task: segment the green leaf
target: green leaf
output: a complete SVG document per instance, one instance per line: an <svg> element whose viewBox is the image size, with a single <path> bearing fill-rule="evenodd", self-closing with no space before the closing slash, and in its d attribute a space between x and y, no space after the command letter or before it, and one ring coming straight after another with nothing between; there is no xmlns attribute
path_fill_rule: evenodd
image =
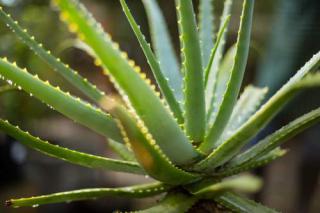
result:
<svg viewBox="0 0 320 213"><path fill-rule="evenodd" d="M136 160L133 152L129 149L123 144L116 142L111 139L108 139L108 144L111 149L116 153L124 160L134 162L136 162Z"/></svg>
<svg viewBox="0 0 320 213"><path fill-rule="evenodd" d="M223 59L220 67L218 73L217 71L216 78L214 88L213 92L212 90L213 97L209 106L207 113L207 127L210 127L216 117L219 104L221 104L222 99L223 95L226 90L227 85L234 61L235 56L236 52L236 44L233 44L228 50Z"/></svg>
<svg viewBox="0 0 320 213"><path fill-rule="evenodd" d="M103 112L99 109L95 108L88 103L86 103L77 98L72 97L69 93L65 93L57 87L56 88L52 86L47 82L44 82L37 77L38 76L33 76L25 70L20 69L14 64L9 63L6 59L0 59L0 75L16 84L31 95L35 96L37 98L43 102L51 106L56 110L61 113L73 120L81 124L106 137L109 137L117 141L122 141L122 137L118 128L111 116Z"/></svg>
<svg viewBox="0 0 320 213"><path fill-rule="evenodd" d="M207 67L207 66L209 62L210 55L214 45L214 35L215 27L214 22L215 20L213 10L213 0L201 0L199 4L199 24L198 22L199 28L199 32L200 44L202 52L202 57L203 67Z"/></svg>
<svg viewBox="0 0 320 213"><path fill-rule="evenodd" d="M238 39L236 46L236 53L233 66L230 74L226 89L222 98L221 102L218 106L217 115L205 139L204 143L201 143L200 150L206 153L210 152L221 135L229 120L234 106L236 102L241 86L245 70L249 52L251 33L251 29L253 16L254 0L245 0L243 6L243 10L239 32Z"/></svg>
<svg viewBox="0 0 320 213"><path fill-rule="evenodd" d="M316 82L312 82L308 77L305 82L303 81L305 77L308 73L316 70L320 65L320 52L319 52L297 72L295 76L293 77L267 102L240 128L229 138L224 142L216 149L205 159L200 162L196 165L196 169L205 169L212 170L217 167L225 163L236 155L241 149L245 145L269 122L292 97L300 91L305 88L309 88L312 86L319 86L320 78L314 78Z"/></svg>
<svg viewBox="0 0 320 213"><path fill-rule="evenodd" d="M211 52L211 53L208 64L205 70L205 85L207 85L210 71L212 69L214 58L216 57L217 51L223 36L224 32L225 32L230 21L231 16L228 16L222 26L218 33L216 42ZM232 55L232 60L231 62L230 61L231 65L234 58L234 55Z"/></svg>
<svg viewBox="0 0 320 213"><path fill-rule="evenodd" d="M244 174L246 175L242 175L225 179L221 182L217 183L215 183L206 187L204 187L197 191L193 191L193 195L204 198L211 198L221 193L222 192L231 190L235 190L247 193L253 193L258 191L262 187L262 183L261 179L256 177L252 175Z"/></svg>
<svg viewBox="0 0 320 213"><path fill-rule="evenodd" d="M273 161L283 156L287 153L287 151L280 148L276 148L268 153L252 159L246 162L242 162L241 164L235 165L227 165L225 168L221 169L221 172L218 171L214 176L219 177L219 178L231 176L242 172L249 171L267 165Z"/></svg>
<svg viewBox="0 0 320 213"><path fill-rule="evenodd" d="M32 207L36 207L40 205L58 203L77 201L85 200L90 199L94 199L113 196L117 197L140 198L148 197L163 193L169 189L169 187L164 185L161 183L154 183L150 184L138 185L134 186L117 188L99 188L85 189L63 192L46 195L34 197L27 198L13 199L6 201L6 206L18 207L22 207L27 206Z"/></svg>
<svg viewBox="0 0 320 213"><path fill-rule="evenodd" d="M276 213L278 212L272 209L271 209L253 201L230 192L224 192L224 193L213 199L221 205L226 207L233 211L233 212L250 213L256 212L263 213Z"/></svg>
<svg viewBox="0 0 320 213"><path fill-rule="evenodd" d="M292 86L294 90L304 89L307 88L311 88L320 86L320 71L319 71L315 73L311 73L305 76L301 81L297 82L293 85ZM319 65L320 67L320 64Z"/></svg>
<svg viewBox="0 0 320 213"><path fill-rule="evenodd" d="M235 131L243 125L257 110L261 105L263 101L268 90L267 88L259 88L252 86L247 86L237 102L235 106L229 121L224 131L217 144L218 145L219 145L232 135Z"/></svg>
<svg viewBox="0 0 320 213"><path fill-rule="evenodd" d="M188 211L198 200L198 198L181 193L175 192L171 192L163 199L156 205L148 209L140 211L137 211L137 213L184 213Z"/></svg>
<svg viewBox="0 0 320 213"><path fill-rule="evenodd" d="M97 169L102 169L123 172L133 173L140 174L144 174L144 171L140 168L138 164L126 161L123 161L112 159L102 157L79 152L51 144L47 141L43 141L39 138L34 137L27 132L25 132L7 122L0 119L0 129L16 139L23 144L33 149L52 157L56 158L78 165L90 168Z"/></svg>
<svg viewBox="0 0 320 213"><path fill-rule="evenodd" d="M156 141L167 156L176 164L180 165L189 163L195 160L200 154L195 150L169 110L155 93L154 88L150 87L149 82L143 79L145 75L141 74L138 68L133 66L134 62L126 59L126 54L120 51L117 44L112 41L110 37L104 33L102 28L79 2L75 0L54 0L61 11L61 18L69 23L70 28L76 30L80 38L86 42L92 49L100 60L103 65L108 71L111 80L118 89L129 106L133 108L137 114L143 121ZM176 155L176 150L182 151L185 155Z"/></svg>
<svg viewBox="0 0 320 213"><path fill-rule="evenodd" d="M206 88L205 92L206 102L206 109L209 110L211 105L214 101L214 91L216 86L217 80L217 75L219 68L220 70L220 65L223 54L225 50L225 47L228 30L228 23L226 27L226 30L222 31L223 26L227 19L231 14L232 4L233 6L233 0L225 0L224 5L224 7L222 15L220 19L220 24L219 31L222 32L221 38L216 51L210 70L208 70L207 75Z"/></svg>
<svg viewBox="0 0 320 213"><path fill-rule="evenodd" d="M72 43L72 46L79 49L80 50L81 50L86 53L93 58L95 58L96 60L97 57L91 47L89 46L85 43L79 39L74 39Z"/></svg>
<svg viewBox="0 0 320 213"><path fill-rule="evenodd" d="M16 34L18 38L28 46L33 51L58 73L68 81L74 86L81 91L91 99L96 102L98 102L102 99L105 94L101 91L94 85L93 85L86 79L82 77L75 71L71 69L68 65L64 64L57 58L51 55L50 51L45 50L42 44L37 42L34 38L27 33L27 31L22 29L16 21L15 21L7 14L0 8L0 19Z"/></svg>
<svg viewBox="0 0 320 213"><path fill-rule="evenodd" d="M177 119L179 123L179 124L183 124L183 117L181 107L174 95L173 88L170 88L169 84L169 80L166 79L166 77L162 71L160 67L160 65L152 51L150 46L145 39L145 38L140 29L140 28L135 21L125 1L126 0L120 0L122 7L133 30L141 46L149 64L157 82L170 108L174 115Z"/></svg>
<svg viewBox="0 0 320 213"><path fill-rule="evenodd" d="M136 121L126 110L115 102L109 110L115 117L119 119L119 125L122 131L124 138L125 142L131 145L131 147L135 154L135 156L138 161L149 175L157 180L164 182L164 183L176 185L188 183L195 181L200 177L195 174L189 173L178 168L172 164L162 151L160 147L156 143L152 135L148 131L141 120Z"/></svg>
<svg viewBox="0 0 320 213"><path fill-rule="evenodd" d="M160 63L161 70L168 80L171 88L173 88L175 96L178 101L183 101L182 82L182 78L179 66L174 48L172 44L166 23L162 13L156 0L142 0L149 20L149 24L151 33L151 37L154 49L158 59Z"/></svg>
<svg viewBox="0 0 320 213"><path fill-rule="evenodd" d="M202 64L201 53L198 33L196 23L193 7L192 1L176 0L177 10L178 14L180 33L180 39L182 44L183 66L185 73L184 83L185 97L185 128L188 135L194 143L198 143L202 142L204 137L205 131L205 123L206 119L205 112L204 83L204 76Z"/></svg>
<svg viewBox="0 0 320 213"><path fill-rule="evenodd" d="M262 140L252 147L245 152L239 155L229 163L230 166L234 166L239 165L259 156L262 156L288 140L301 132L306 129L320 122L320 108L312 111L302 116L288 124L269 136ZM320 83L320 80L317 82Z"/></svg>

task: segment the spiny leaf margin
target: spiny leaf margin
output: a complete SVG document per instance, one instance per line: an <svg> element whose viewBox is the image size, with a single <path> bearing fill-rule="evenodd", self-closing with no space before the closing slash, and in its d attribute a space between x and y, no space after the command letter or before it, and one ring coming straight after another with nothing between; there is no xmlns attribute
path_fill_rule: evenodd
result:
<svg viewBox="0 0 320 213"><path fill-rule="evenodd" d="M78 165L94 169L100 169L131 173L140 174L145 174L138 164L126 161L122 161L89 154L72 150L56 145L51 144L38 138L31 135L27 132L22 131L19 127L11 125L8 121L0 120L0 129L2 130L23 144L33 149L52 157Z"/></svg>
<svg viewBox="0 0 320 213"><path fill-rule="evenodd" d="M19 26L18 22L13 20L10 15L4 12L0 6L0 19L15 33L17 37L27 45L33 51L40 57L58 73L63 77L70 83L81 91L91 99L97 103L105 96L104 92L100 91L96 86L91 84L88 80L80 76L77 72L73 70L67 65L62 63L60 59L53 56L50 51L45 50L42 44L37 42L34 37L29 35L27 31L23 29Z"/></svg>
<svg viewBox="0 0 320 213"><path fill-rule="evenodd" d="M122 142L122 138L119 130L116 124L111 116L94 107L88 103L83 102L80 98L76 98L72 96L68 93L63 92L59 87L54 87L50 85L48 81L46 82L40 80L38 76L34 76L28 73L26 69L22 69L16 66L16 64L8 62L6 58L2 58L4 59L0 59L0 75L6 79L11 81L19 86L31 95L33 95L40 100L52 107L56 110L75 121L81 124L106 137L110 137L116 141Z"/></svg>
<svg viewBox="0 0 320 213"><path fill-rule="evenodd" d="M164 192L171 188L161 183L152 183L150 184L138 185L134 186L117 188L99 188L85 189L63 192L46 195L34 197L27 198L13 199L6 201L7 206L19 207L30 206L30 207L48 204L67 202L84 200L91 199L95 199L110 196L114 196L132 198L141 198L148 197L163 193Z"/></svg>
<svg viewBox="0 0 320 213"><path fill-rule="evenodd" d="M150 46L147 42L138 25L135 21L133 16L130 11L130 10L125 1L126 0L120 0L123 10L141 46L149 64L153 73L162 92L171 110L177 119L180 125L181 123L182 125L184 118L183 120L182 110L180 105L176 99L173 92L174 92L172 88L169 87L169 79L166 79L164 74L160 67L160 65L152 51Z"/></svg>

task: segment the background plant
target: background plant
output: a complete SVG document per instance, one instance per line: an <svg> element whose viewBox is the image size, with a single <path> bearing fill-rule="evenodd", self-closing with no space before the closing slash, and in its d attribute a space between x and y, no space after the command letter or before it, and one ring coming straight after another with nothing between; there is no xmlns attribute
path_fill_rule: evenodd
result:
<svg viewBox="0 0 320 213"><path fill-rule="evenodd" d="M249 86L237 101L248 56L254 0L244 1L243 11L237 44L221 60L232 1L226 1L220 29L214 43L211 39L212 29L203 26L212 25L211 6L210 1L202 1L200 7L199 35L191 1L177 1L183 62L181 68L175 58L161 13L155 1L144 1L152 26L155 55L145 40L124 1L120 1L147 58L158 84L161 94L157 90L135 64L119 48L77 1L55 0L61 11L61 18L68 23L71 32L75 32L89 46L91 51L97 58L96 64L101 65L119 90L125 104L119 104L119 100L107 96L48 52L22 29L2 10L1 17L24 42L58 72L99 106L109 112L111 115L54 87L3 59L0 64L3 77L68 117L111 139L114 149L125 159L122 161L81 153L52 145L30 135L4 121L0 123L2 129L25 144L52 156L87 167L149 175L160 182L148 185L110 189L90 189L30 198L9 200L7 204L15 206L28 206L112 195L135 197L142 197L170 191L164 200L150 211L173 207L175 211L185 211L200 199L209 198L235 211L272 211L230 192L232 188L251 192L260 182L248 176L242 177L226 178L233 175L265 164L283 155L285 151L277 147L285 140L313 124L319 120L319 108L305 115L279 130L245 152L238 154L243 147L254 137L295 94L302 89L319 85L319 74L309 73L317 70L320 54L315 55L293 78L268 101L259 107L267 90ZM128 146L115 142L123 142Z"/></svg>

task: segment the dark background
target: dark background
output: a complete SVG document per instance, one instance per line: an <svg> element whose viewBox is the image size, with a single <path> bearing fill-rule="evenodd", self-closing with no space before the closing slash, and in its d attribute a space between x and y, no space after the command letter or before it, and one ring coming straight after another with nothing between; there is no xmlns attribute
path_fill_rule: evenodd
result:
<svg viewBox="0 0 320 213"><path fill-rule="evenodd" d="M251 51L244 85L251 83L261 86L270 86L270 96L298 69L315 53L320 50L320 2L316 0L271 0L256 2ZM82 168L43 155L26 148L4 134L0 134L0 201L14 197L23 197L89 187L102 187L123 186L131 184L145 182L145 178L117 173L110 173ZM318 125L295 138L286 145L291 150L285 157L256 172L264 177L265 183L263 190L254 197L259 201L284 212L320 212L320 183L319 179L320 151L320 129ZM0 109L1 117L9 120L34 134L57 144L94 154L113 156L103 138L80 126L51 110L37 100L22 92L10 92L0 95ZM59 21L58 15L47 0L0 0L3 7L53 53L108 93L115 92L114 88L94 65L92 59L85 53L73 47L75 37L68 32L64 24ZM88 0L82 1L124 50L147 72L149 71L146 61L117 0ZM32 72L38 73L41 79L47 79L55 85L60 85L63 90L67 90L76 95L82 96L59 77L12 34L3 23L0 23L0 56L6 56L12 61L17 61L19 66L26 67ZM51 205L32 208L11 209L0 205L0 212L110 212L116 209L123 210L136 209L149 204L155 199L135 200L107 198L100 200ZM261 137L311 109L319 106L319 90L311 90L297 98L261 133ZM177 52L179 48L174 0L158 0L165 14ZM137 0L127 2L149 40L148 25L142 3ZM236 40L242 0L235 1L234 10L227 46L231 46ZM215 12L220 15L223 1L215 0Z"/></svg>

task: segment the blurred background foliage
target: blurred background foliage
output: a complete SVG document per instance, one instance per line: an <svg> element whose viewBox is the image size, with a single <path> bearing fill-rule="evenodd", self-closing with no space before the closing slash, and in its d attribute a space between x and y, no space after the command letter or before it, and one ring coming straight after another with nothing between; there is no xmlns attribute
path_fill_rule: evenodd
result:
<svg viewBox="0 0 320 213"><path fill-rule="evenodd" d="M320 2L316 0L271 0L269 1L256 1L255 17L250 57L245 81L245 85L251 83L261 86L270 86L270 95L278 88L308 59L320 48ZM118 186L147 181L134 176L115 173L106 173L73 166L26 149L10 138L1 133L0 142L0 198L1 202L8 198L42 194L88 187L107 186ZM291 150L287 156L268 167L256 172L265 178L265 188L255 197L261 202L285 212L320 212L320 187L319 174L320 160L319 125L298 137L288 146ZM95 66L90 56L74 46L78 43L75 36L69 33L65 25L59 21L58 13L50 5L50 0L0 0L0 4L49 50L80 73L109 94L115 91L107 78L101 75L101 70ZM0 95L0 112L2 117L51 142L95 154L111 155L106 142L103 138L68 120L35 99L22 92L12 91ZM82 0L103 26L129 55L150 75L149 69L140 48L122 11L118 0ZM0 23L0 57L5 56L19 65L39 75L41 79L48 80L73 94L82 96L57 75L10 32L5 25ZM67 205L54 205L35 208L11 209L0 206L0 212L110 212L115 209L127 210L132 209L152 200L129 200L107 198L97 201L78 202ZM269 132L319 104L319 90L314 90L307 95L303 94L286 108L264 132ZM178 54L179 46L174 0L158 0L164 12ZM144 9L140 1L127 1L148 39L148 25ZM235 1L234 12L227 46L231 46L235 41L238 28L241 1ZM223 0L214 0L217 14L221 13ZM196 6L199 1L194 1Z"/></svg>

